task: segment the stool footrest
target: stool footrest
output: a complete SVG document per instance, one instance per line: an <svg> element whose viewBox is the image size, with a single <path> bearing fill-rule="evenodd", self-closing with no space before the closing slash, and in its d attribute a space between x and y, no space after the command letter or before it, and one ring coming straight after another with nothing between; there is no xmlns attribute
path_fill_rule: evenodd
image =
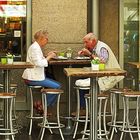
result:
<svg viewBox="0 0 140 140"><path fill-rule="evenodd" d="M59 127L58 123L54 122L49 122L51 123L47 123L44 125L43 123L37 124L41 127L46 128L62 128L66 126L64 124L60 124L60 125Z"/></svg>
<svg viewBox="0 0 140 140"><path fill-rule="evenodd" d="M119 128L119 130L123 132L136 133L140 133L140 130L134 130L138 128L135 126L130 126L130 128L124 128L124 130L121 129L123 128ZM130 130L129 131L129 129L130 129Z"/></svg>
<svg viewBox="0 0 140 140"><path fill-rule="evenodd" d="M112 124L112 122L108 122L107 124L108 126L112 126L117 128L122 127L123 121L116 121L115 124Z"/></svg>
<svg viewBox="0 0 140 140"><path fill-rule="evenodd" d="M36 116L32 117L30 116L26 116L27 118L32 119L42 119L44 117L42 116Z"/></svg>
<svg viewBox="0 0 140 140"><path fill-rule="evenodd" d="M6 135L4 136L9 135L13 135L18 133L18 130L17 129L13 129L13 132L5 132L7 131L12 131L9 129L3 129L5 128L2 129L1 127L0 131L4 131L4 132L0 132L0 135Z"/></svg>

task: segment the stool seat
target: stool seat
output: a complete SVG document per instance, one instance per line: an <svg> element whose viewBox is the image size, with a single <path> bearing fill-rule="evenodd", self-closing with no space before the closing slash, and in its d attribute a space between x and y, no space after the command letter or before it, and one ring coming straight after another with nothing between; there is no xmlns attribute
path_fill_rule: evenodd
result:
<svg viewBox="0 0 140 140"><path fill-rule="evenodd" d="M45 94L49 94L47 93L52 94L59 94L65 92L63 90L59 89L48 89L50 88L46 89L45 88L41 89L41 92Z"/></svg>
<svg viewBox="0 0 140 140"><path fill-rule="evenodd" d="M16 96L16 94L14 93L7 93L1 92L0 94L0 98L10 98Z"/></svg>
<svg viewBox="0 0 140 140"><path fill-rule="evenodd" d="M117 93L115 94L119 93L117 94L121 93L128 92L130 91L130 92L134 90L127 88L113 88L111 89L110 90L111 93Z"/></svg>
<svg viewBox="0 0 140 140"><path fill-rule="evenodd" d="M140 96L140 91L130 91L122 93L123 96L130 97L136 97Z"/></svg>

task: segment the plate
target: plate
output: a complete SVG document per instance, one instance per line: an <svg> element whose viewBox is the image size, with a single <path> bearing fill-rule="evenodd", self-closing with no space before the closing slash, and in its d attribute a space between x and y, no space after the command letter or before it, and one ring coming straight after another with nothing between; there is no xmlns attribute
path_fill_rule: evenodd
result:
<svg viewBox="0 0 140 140"><path fill-rule="evenodd" d="M54 58L54 59L60 60L64 60L69 59L67 57L59 56Z"/></svg>
<svg viewBox="0 0 140 140"><path fill-rule="evenodd" d="M86 57L82 56L83 57L77 56L79 57L75 57L75 59L80 60L85 60L88 59L86 60L90 59L90 57Z"/></svg>

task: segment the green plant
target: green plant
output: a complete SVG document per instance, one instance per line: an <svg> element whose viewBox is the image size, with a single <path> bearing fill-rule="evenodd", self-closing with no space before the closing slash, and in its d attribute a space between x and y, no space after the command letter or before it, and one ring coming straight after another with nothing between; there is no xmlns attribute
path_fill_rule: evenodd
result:
<svg viewBox="0 0 140 140"><path fill-rule="evenodd" d="M8 58L12 59L16 56L9 53L7 53L6 56Z"/></svg>
<svg viewBox="0 0 140 140"><path fill-rule="evenodd" d="M92 64L100 64L100 60L99 57L94 57L91 61Z"/></svg>

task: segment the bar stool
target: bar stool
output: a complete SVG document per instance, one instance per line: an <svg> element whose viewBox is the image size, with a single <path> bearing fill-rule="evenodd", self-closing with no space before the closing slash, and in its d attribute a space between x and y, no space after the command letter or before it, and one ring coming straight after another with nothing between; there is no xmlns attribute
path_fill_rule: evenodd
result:
<svg viewBox="0 0 140 140"><path fill-rule="evenodd" d="M140 98L140 91L128 91L130 92L125 92L121 94L123 98L124 110L123 125L121 128L118 129L123 132L121 134L120 140L122 140L124 133L129 133L131 138L131 140L133 140L132 132L133 133L137 133L138 135L138 140L140 140L140 128L139 119L140 115L139 114ZM136 116L135 120L131 123L130 124L129 113L129 103L130 99L136 99Z"/></svg>
<svg viewBox="0 0 140 140"><path fill-rule="evenodd" d="M27 85L29 89L30 97L30 115L26 117L30 120L29 133L27 134L31 135L32 130L33 120L37 119L41 119L44 117L42 116L36 116L35 112L34 114L33 104L34 102L33 89L40 89L43 87L39 86L33 86Z"/></svg>
<svg viewBox="0 0 140 140"><path fill-rule="evenodd" d="M121 88L114 88L110 90L110 94L111 104L111 110L112 116L111 114L112 118L111 121L107 123L108 125L109 127L110 125L110 140L112 140L115 132L117 133L118 129L118 128L122 127L123 121L118 121L117 118L117 99L118 95L120 95L125 92L128 91L132 90L131 89L127 89L123 88L125 89Z"/></svg>
<svg viewBox="0 0 140 140"><path fill-rule="evenodd" d="M104 138L108 140L109 131L107 131L106 124L106 108L109 95L108 94L100 93L102 94L98 94L98 99L99 103L98 110L98 138L96 139L102 139ZM90 130L87 129L88 121L90 110L90 94L86 94L88 95L85 95L86 107L86 116L84 129L81 133L83 134L82 139L82 140L84 139L88 139L84 137L87 135L88 137L90 134ZM103 128L102 125L102 117L103 119ZM102 108L103 106L103 110L102 112ZM104 100L104 104L103 102Z"/></svg>
<svg viewBox="0 0 140 140"><path fill-rule="evenodd" d="M80 122L81 123L85 123L85 118L87 117L83 116L80 116L80 94L79 90L90 90L90 87L88 86L82 86L84 87L80 86L76 86L75 89L76 89L77 103L76 111L76 115L73 119L72 117L72 120L75 121L74 127L73 140L76 136L79 123ZM87 122L89 121L88 119Z"/></svg>
<svg viewBox="0 0 140 140"><path fill-rule="evenodd" d="M74 137L75 139L77 131L79 122L83 122L85 123L84 128L84 130L80 132L83 134L82 139L85 139L85 135L89 135L90 134L90 130L87 129L88 122L90 122L89 116L90 108L90 94L87 93L85 96L86 108L86 114L85 116L81 116L79 115L80 105L80 94L79 89L86 90L90 90L90 87L86 86L88 87L82 87L78 86L74 88L76 88L77 100L77 104L76 117L74 119L76 123L75 124L73 139ZM106 139L108 139L108 135L109 133L106 128L106 109L108 98L108 94L98 94L99 107L98 110L98 123L99 121L98 130L98 138L100 139L104 136L106 136ZM102 123L101 122L103 116L103 130L101 127ZM104 108L102 112L103 102L104 100Z"/></svg>
<svg viewBox="0 0 140 140"><path fill-rule="evenodd" d="M11 111L13 111L12 115L13 113L12 118L12 119L15 123L15 127L18 128L19 128L19 127L16 121L17 120L16 111L16 96L15 97L13 100L13 110ZM10 93L15 93L16 95L17 92L18 85L16 84L10 84ZM2 84L0 84L0 90L1 88L3 92L4 90L4 85ZM3 111L1 115L3 116ZM3 121L3 118L0 119Z"/></svg>
<svg viewBox="0 0 140 140"><path fill-rule="evenodd" d="M13 101L16 95L17 94L11 93L6 93L2 92L4 93L0 93L0 99L4 100L5 103L7 103L7 110L8 108L7 112L8 110L6 119L6 121L4 117L4 122L5 122L4 126L0 128L0 135L5 136L11 135L12 139L13 140L14 140L14 136L17 132L18 134L18 130L14 129L13 126L12 115Z"/></svg>
<svg viewBox="0 0 140 140"><path fill-rule="evenodd" d="M42 140L44 135L45 130L47 127L52 135L53 133L52 129L59 129L59 130L62 140L64 140L64 139L61 128L65 127L64 126L64 124L60 123L60 117L59 113L60 103L60 96L63 92L64 94L64 91L59 89L43 89L41 90L42 94L42 100L44 113L43 116L43 122L38 125L41 127L40 135L38 136L40 136L40 140ZM56 115L57 117L57 121L55 122L50 122L47 117L47 96L48 94L52 94L57 95L57 110L56 108L57 113Z"/></svg>

